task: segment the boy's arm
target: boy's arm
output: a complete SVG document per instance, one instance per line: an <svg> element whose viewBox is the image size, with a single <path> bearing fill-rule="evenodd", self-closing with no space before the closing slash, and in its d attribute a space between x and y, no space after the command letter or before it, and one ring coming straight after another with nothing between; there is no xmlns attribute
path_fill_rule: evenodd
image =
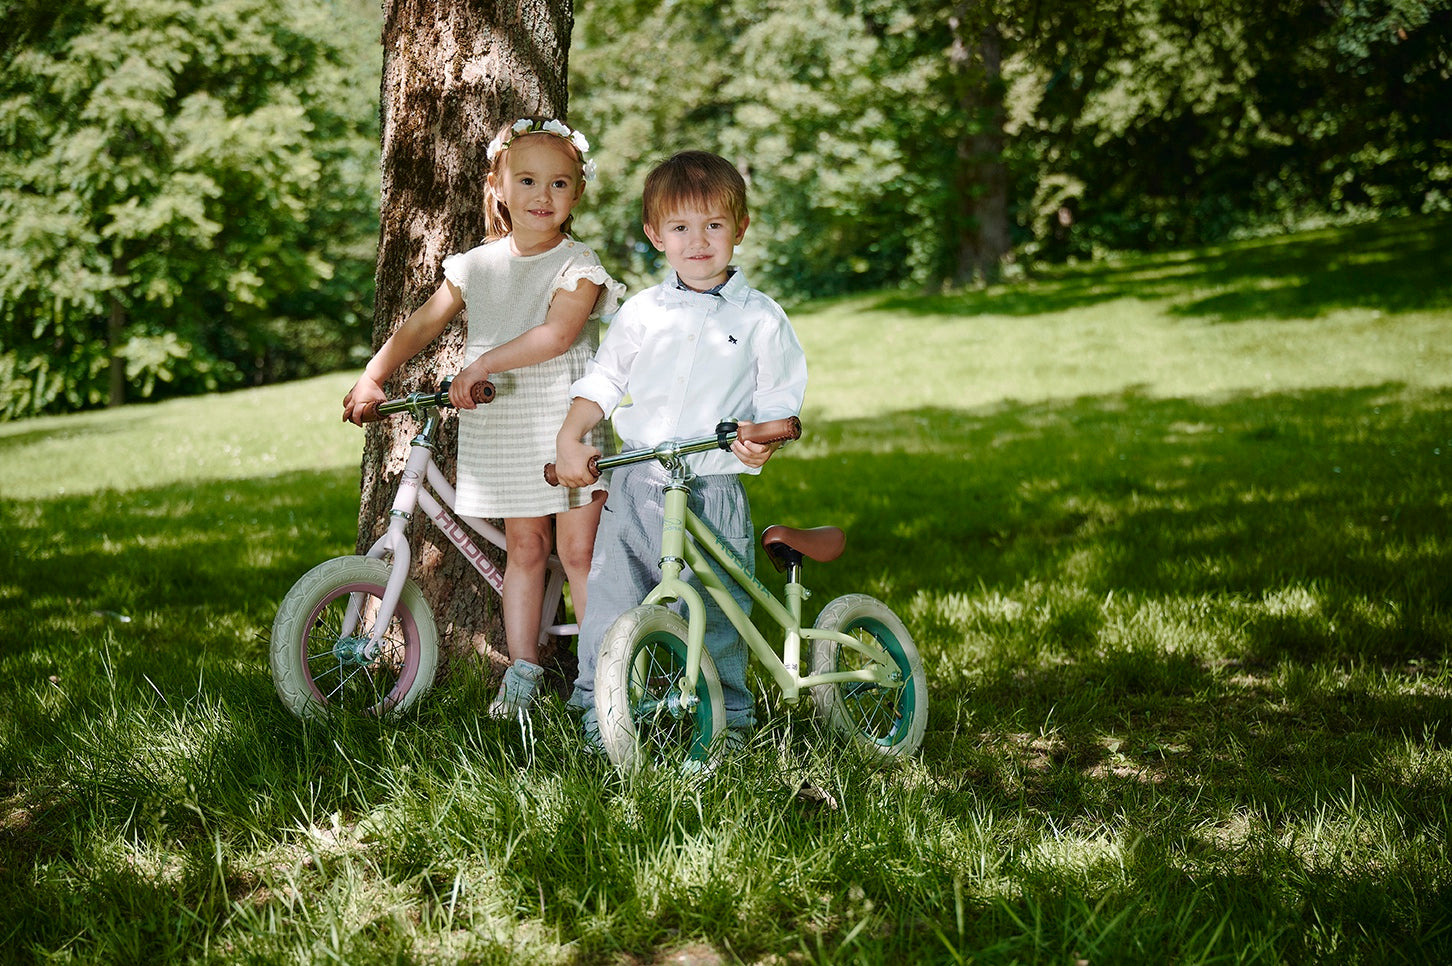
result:
<svg viewBox="0 0 1452 966"><path fill-rule="evenodd" d="M584 397L575 397L557 435L556 448L556 475L561 485L573 487L583 487L592 484L596 477L591 474L589 463L592 457L600 455L599 450L583 442L583 438L604 418L604 413L598 403Z"/></svg>
<svg viewBox="0 0 1452 966"><path fill-rule="evenodd" d="M384 401L386 397L381 385L403 364L432 342L464 306L462 294L454 284L446 279L425 303L413 311L397 331L390 336L369 361L354 387L345 395L343 419L360 425L367 403Z"/></svg>
<svg viewBox="0 0 1452 966"><path fill-rule="evenodd" d="M763 422L768 420L800 415L804 400L807 378L805 354L784 312L777 317L778 325L766 330L757 347L757 385L753 395L754 421ZM762 467L783 443L756 444L738 439L732 443L732 451L742 463L751 468Z"/></svg>

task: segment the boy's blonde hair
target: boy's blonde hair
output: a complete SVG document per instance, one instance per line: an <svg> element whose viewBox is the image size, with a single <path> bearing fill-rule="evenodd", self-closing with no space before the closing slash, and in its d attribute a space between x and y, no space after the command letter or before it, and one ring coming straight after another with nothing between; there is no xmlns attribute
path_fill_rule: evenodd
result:
<svg viewBox="0 0 1452 966"><path fill-rule="evenodd" d="M745 180L739 171L727 160L713 153L695 150L681 151L657 165L647 176L643 193L642 211L644 223L653 227L661 223L671 212L683 209L705 210L716 205L726 208L732 216L738 229L746 223L748 215Z"/></svg>

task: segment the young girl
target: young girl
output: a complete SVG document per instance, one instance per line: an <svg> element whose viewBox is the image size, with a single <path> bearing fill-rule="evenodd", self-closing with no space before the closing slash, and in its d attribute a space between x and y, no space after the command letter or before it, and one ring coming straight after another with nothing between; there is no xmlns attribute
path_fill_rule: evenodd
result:
<svg viewBox="0 0 1452 966"><path fill-rule="evenodd" d="M546 562L554 542L569 579L577 618L583 614L594 537L605 492L599 485L559 491L546 485L540 469L555 456L555 435L570 403L569 386L581 375L598 342L598 315L613 311L625 289L606 273L593 251L568 235L572 211L595 172L586 139L556 119L525 116L502 129L487 148L486 243L443 260L443 284L377 351L344 401L344 417L358 423L366 404L386 398L381 386L399 366L434 340L462 309L468 308L467 365L452 381L449 399L460 411L456 512L464 516L504 519L507 558L503 594L505 634L511 663L489 712L498 718L522 713L533 700L542 669L537 662ZM477 408L471 398L471 387L489 378L498 394L489 407Z"/></svg>

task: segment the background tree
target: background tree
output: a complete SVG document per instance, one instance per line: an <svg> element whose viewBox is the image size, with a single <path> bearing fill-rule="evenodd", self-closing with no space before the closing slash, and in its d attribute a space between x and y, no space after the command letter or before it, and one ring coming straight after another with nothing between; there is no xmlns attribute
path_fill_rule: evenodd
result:
<svg viewBox="0 0 1452 966"><path fill-rule="evenodd" d="M387 0L384 5L382 107L382 190L373 343L375 350L441 283L443 257L478 245L484 238L485 150L496 129L508 120L526 114L565 115L568 52L574 15L569 0L519 0L502 4L486 0ZM423 527L415 527L413 548L419 582L431 603L441 634L454 650L486 650L489 643L504 640L495 598L480 593L475 573L461 556L440 546ZM404 420L390 420L369 426L362 461L362 501L358 546L361 553L386 527L390 495L416 428ZM430 347L401 368L385 387L391 396L435 383L462 367L466 318L462 316ZM446 474L454 478L457 421L448 420L434 456Z"/></svg>
<svg viewBox="0 0 1452 966"><path fill-rule="evenodd" d="M372 172L377 154L375 124L358 80L377 73L368 51L377 24L361 3L318 0L54 0L13 0L5 4L2 50L8 67L0 76L0 417L265 382L337 367L343 362L372 295L365 254L375 222Z"/></svg>
<svg viewBox="0 0 1452 966"><path fill-rule="evenodd" d="M1195 244L1317 220L1452 208L1452 167L1445 163L1452 113L1441 107L1452 94L1452 3L1447 0L1275 0L1149 0L1048 4L1019 0L974 3L927 0L721 0L688 6L661 0L582 0L572 87L578 118L601 132L599 159L607 177L577 224L637 284L662 269L639 235L638 191L643 171L666 147L690 144L720 151L750 174L755 217L740 258L762 285L789 299L906 284L929 287L992 280L1016 258L1022 266L1109 250Z"/></svg>

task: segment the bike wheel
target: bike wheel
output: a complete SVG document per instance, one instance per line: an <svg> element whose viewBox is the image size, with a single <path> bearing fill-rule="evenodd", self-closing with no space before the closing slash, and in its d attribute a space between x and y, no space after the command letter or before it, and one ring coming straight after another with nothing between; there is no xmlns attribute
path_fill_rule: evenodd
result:
<svg viewBox="0 0 1452 966"><path fill-rule="evenodd" d="M304 719L323 711L341 710L377 716L399 712L411 706L432 685L438 660L437 634L431 611L414 582L406 582L393 617L376 651L367 647L391 568L381 560L349 555L325 561L300 578L283 599L273 625L270 654L274 684L285 706ZM360 615L350 635L342 635L345 615L356 597Z"/></svg>
<svg viewBox="0 0 1452 966"><path fill-rule="evenodd" d="M708 768L715 766L721 751L719 738L725 727L725 713L720 681L710 656L703 652L694 694L689 701L680 689L686 663L688 633L686 620L660 605L642 605L623 614L609 629L602 645L596 676L596 710L602 743L611 761L624 772L656 760L681 755Z"/></svg>
<svg viewBox="0 0 1452 966"><path fill-rule="evenodd" d="M866 682L841 682L811 687L816 712L836 731L850 737L856 746L883 759L911 756L920 747L927 724L928 699L924 671L919 653L900 619L883 603L867 595L854 594L837 598L825 607L815 623L818 629L837 631L880 646L891 657L903 682L902 688L889 688ZM814 639L811 644L812 674L857 670L874 664L869 658L832 640Z"/></svg>

